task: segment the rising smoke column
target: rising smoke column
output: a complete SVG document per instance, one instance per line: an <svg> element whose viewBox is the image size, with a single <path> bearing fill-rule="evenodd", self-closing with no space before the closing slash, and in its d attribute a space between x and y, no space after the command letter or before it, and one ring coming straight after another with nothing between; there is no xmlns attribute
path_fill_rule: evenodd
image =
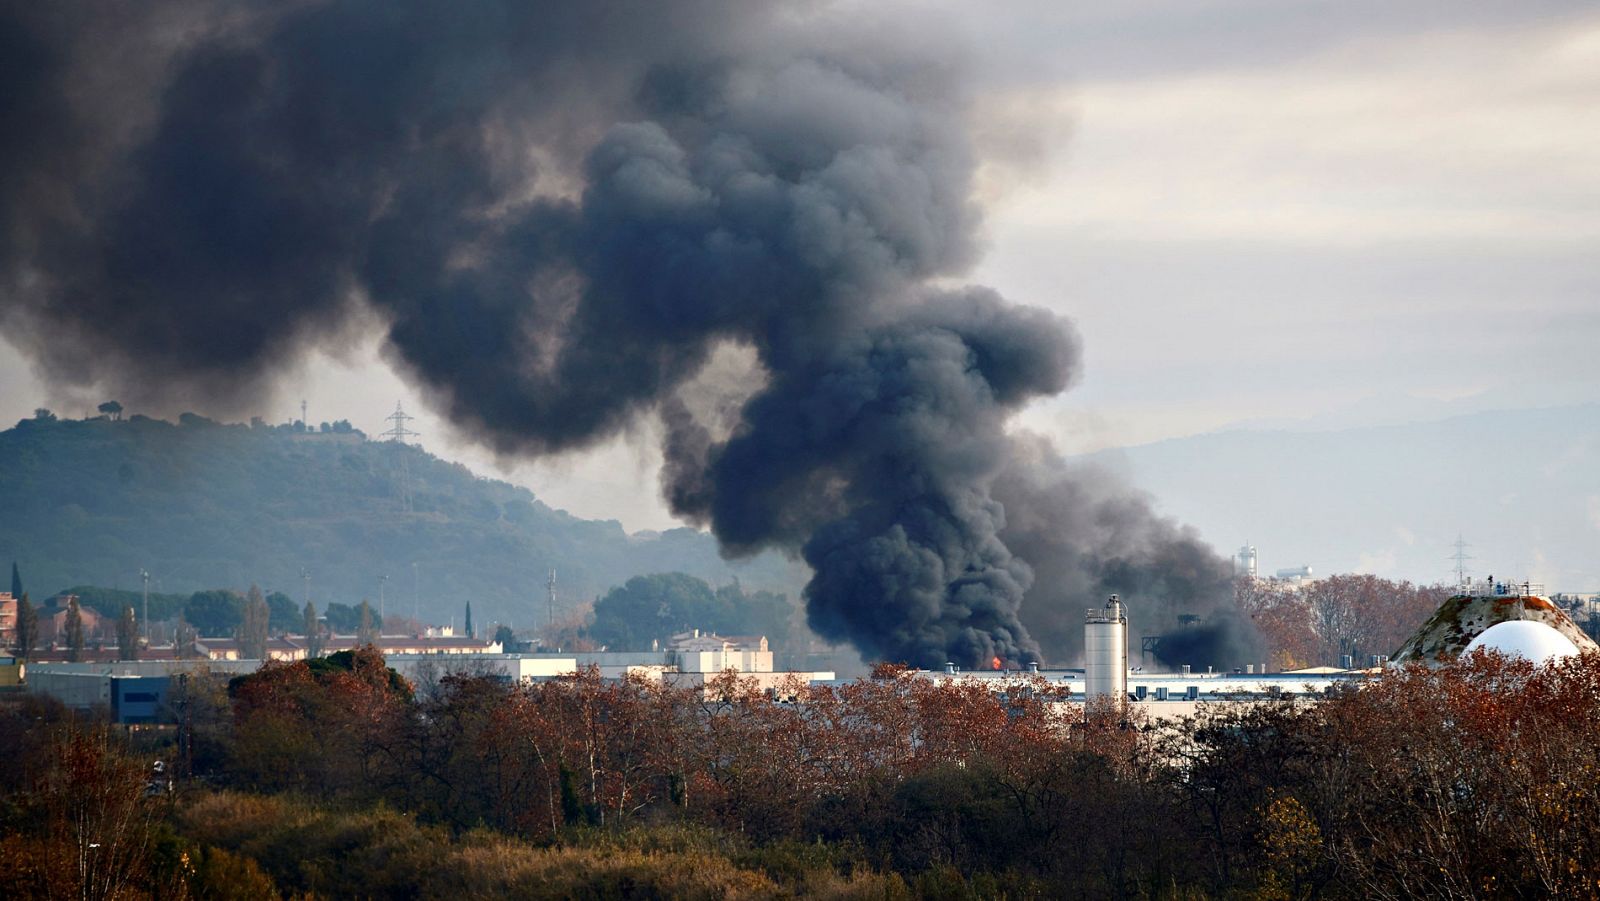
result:
<svg viewBox="0 0 1600 901"><path fill-rule="evenodd" d="M1101 466L1064 461L1042 437L1019 435L991 493L1007 511L1007 524L1000 537L1020 557L1034 564L1037 579L1020 618L1053 660L1070 661L1082 654L1085 607L1099 607L1108 594L1119 594L1125 600L1133 636L1163 636L1155 661L1172 670L1184 664L1222 669L1262 658L1262 637L1252 623L1236 611L1231 563L1218 557L1192 529L1155 513L1153 499L1127 486L1118 476Z"/></svg>
<svg viewBox="0 0 1600 901"><path fill-rule="evenodd" d="M108 385L138 403L178 398L224 412L248 404L310 345L340 342L375 318L387 331L386 356L460 426L502 452L534 454L586 447L649 415L665 425L663 489L675 512L710 527L730 555L775 548L802 555L816 573L806 592L809 621L822 636L852 641L865 655L927 665L1035 658L1023 608L1038 564L1074 542L1067 534L1016 555L1011 511L995 484L1032 458L1005 430L1010 416L1031 400L1065 390L1078 370L1077 338L1065 320L978 289L948 286L975 260L978 219L960 68L948 50L807 4L443 3L334 0L276 5L143 4L104 28L93 3L66 13L25 1L0 4L1 107L38 124L0 136L3 324L53 382L66 388ZM727 346L751 354L750 393L730 423L708 423L697 412L694 378ZM1163 553L1129 562L1130 571L1167 565Z"/></svg>

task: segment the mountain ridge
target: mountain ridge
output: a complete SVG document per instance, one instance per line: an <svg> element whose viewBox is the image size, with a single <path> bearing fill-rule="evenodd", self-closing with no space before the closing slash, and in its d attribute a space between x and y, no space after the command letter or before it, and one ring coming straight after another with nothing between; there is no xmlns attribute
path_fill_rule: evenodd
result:
<svg viewBox="0 0 1600 901"><path fill-rule="evenodd" d="M417 612L427 621L448 622L471 600L478 622L506 622L520 628L542 623L548 614L545 583L551 568L558 573L558 617L636 574L680 570L720 585L736 579L751 587L795 594L804 577L797 565L770 552L745 561L723 560L711 535L688 528L630 534L615 520L586 520L546 505L525 488L483 477L414 446L371 440L352 428L311 431L292 426L222 423L185 413L176 424L152 418L63 420L41 415L0 434L0 557L18 560L33 594L77 584L137 586L141 567L152 572L152 591L180 592L255 584L305 600L307 586L316 604L386 599L391 614Z"/></svg>

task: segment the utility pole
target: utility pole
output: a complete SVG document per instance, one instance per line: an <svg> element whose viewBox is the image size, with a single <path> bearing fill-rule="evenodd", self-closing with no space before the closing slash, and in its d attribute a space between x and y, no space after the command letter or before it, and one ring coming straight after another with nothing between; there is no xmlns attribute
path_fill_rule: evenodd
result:
<svg viewBox="0 0 1600 901"><path fill-rule="evenodd" d="M148 605L150 573L145 569L141 568L140 574L143 587L143 604L141 628L147 646L150 640Z"/></svg>
<svg viewBox="0 0 1600 901"><path fill-rule="evenodd" d="M411 564L413 572L413 624L420 634L421 630L421 625L419 615L419 586L418 563L414 560Z"/></svg>

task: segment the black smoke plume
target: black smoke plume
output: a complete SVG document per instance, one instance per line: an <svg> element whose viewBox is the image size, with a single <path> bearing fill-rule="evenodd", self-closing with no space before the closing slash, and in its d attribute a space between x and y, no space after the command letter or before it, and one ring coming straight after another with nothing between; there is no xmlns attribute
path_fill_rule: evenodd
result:
<svg viewBox="0 0 1600 901"><path fill-rule="evenodd" d="M1205 589L1210 553L1122 493L1061 474L1044 497L1009 498L1006 485L1041 476L1050 452L1007 436L1007 420L1028 401L1065 390L1078 370L1077 338L1066 321L978 288L947 287L976 257L975 163L956 53L814 4L557 2L38 3L0 1L0 323L46 377L66 389L110 386L137 403L176 398L219 412L246 406L311 347L337 344L376 319L387 332L386 354L455 422L501 452L535 454L589 446L644 416L660 416L665 435L664 491L675 512L710 527L731 555L772 547L803 555L816 573L805 594L812 628L871 656L928 665L1036 658L1030 624L1060 649L1077 640L1059 623L1110 587L1157 592L1171 605ZM730 422L706 421L694 383L715 353L731 345L752 354L749 393Z"/></svg>
<svg viewBox="0 0 1600 901"><path fill-rule="evenodd" d="M1232 667L1260 659L1263 641L1254 626L1235 612L1231 564L1217 556L1192 529L1155 514L1150 497L1132 489L1105 468L1063 461L1044 439L1024 435L1015 439L1007 463L991 490L1006 512L1006 526L999 536L1014 553L1032 564L1036 578L1020 614L1023 624L1055 660L1070 661L1081 655L1085 609L1101 607L1107 595L1120 594L1127 609L1136 656L1145 637L1166 636L1154 662L1172 670L1181 665Z"/></svg>

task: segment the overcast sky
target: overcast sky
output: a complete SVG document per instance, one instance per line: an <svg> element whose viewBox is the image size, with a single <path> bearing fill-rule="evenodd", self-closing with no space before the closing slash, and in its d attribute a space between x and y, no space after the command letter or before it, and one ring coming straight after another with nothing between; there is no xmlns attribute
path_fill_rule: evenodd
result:
<svg viewBox="0 0 1600 901"><path fill-rule="evenodd" d="M969 39L977 71L989 252L971 276L1017 301L1047 306L1073 317L1085 337L1088 374L1073 392L1028 411L1023 419L1074 452L1141 443L1244 423L1320 427L1592 400L1600 396L1600 78L1600 13L1591 4L1518 2L1147 2L1112 3L908 4L907 23L955 30ZM537 461L497 461L457 437L381 362L378 335L346 359L317 357L260 411L271 422L296 417L303 396L313 422L346 418L373 434L399 399L414 413L429 450L528 486L553 505L638 529L673 526L657 496L655 438L645 433L581 455ZM0 417L9 423L47 402L71 417L89 412L50 395L12 351L0 361Z"/></svg>

